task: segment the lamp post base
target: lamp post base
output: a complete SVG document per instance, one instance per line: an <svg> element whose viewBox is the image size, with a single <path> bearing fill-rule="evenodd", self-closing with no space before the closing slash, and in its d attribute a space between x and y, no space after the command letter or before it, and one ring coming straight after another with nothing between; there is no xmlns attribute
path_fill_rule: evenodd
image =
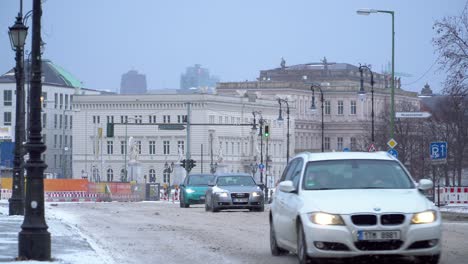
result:
<svg viewBox="0 0 468 264"><path fill-rule="evenodd" d="M14 198L10 198L9 201L9 215L24 215L24 200L22 199Z"/></svg>
<svg viewBox="0 0 468 264"><path fill-rule="evenodd" d="M47 261L51 259L51 237L49 232L45 230L36 232L31 230L27 231L24 230L19 233L18 247L19 253L19 259L30 259L42 261Z"/></svg>

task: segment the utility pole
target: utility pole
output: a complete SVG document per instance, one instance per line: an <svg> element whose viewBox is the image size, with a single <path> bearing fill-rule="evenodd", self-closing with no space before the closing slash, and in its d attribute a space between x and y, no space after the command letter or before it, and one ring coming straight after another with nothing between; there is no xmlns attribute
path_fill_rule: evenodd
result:
<svg viewBox="0 0 468 264"><path fill-rule="evenodd" d="M190 128L191 118L191 102L187 102L187 123L186 127L187 137L186 135L187 141L186 160L187 161L191 159L190 137L190 133L191 127ZM190 171L189 166L186 166L187 175L188 175Z"/></svg>

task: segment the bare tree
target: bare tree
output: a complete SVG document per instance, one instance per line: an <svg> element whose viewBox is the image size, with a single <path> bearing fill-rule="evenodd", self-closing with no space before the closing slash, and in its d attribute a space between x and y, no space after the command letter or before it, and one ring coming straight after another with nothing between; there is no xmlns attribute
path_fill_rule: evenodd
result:
<svg viewBox="0 0 468 264"><path fill-rule="evenodd" d="M456 16L446 17L439 21L435 21L434 28L436 35L433 39L433 43L437 52L439 53L439 59L440 69L445 71L447 75L444 85L444 92L447 96L443 101L438 104L438 109L434 121L444 123L437 127L445 127L445 133L449 146L449 166L452 171L458 185L461 185L461 177L468 146L468 133L466 117L464 114L468 108L467 98L468 90L468 1L460 16Z"/></svg>

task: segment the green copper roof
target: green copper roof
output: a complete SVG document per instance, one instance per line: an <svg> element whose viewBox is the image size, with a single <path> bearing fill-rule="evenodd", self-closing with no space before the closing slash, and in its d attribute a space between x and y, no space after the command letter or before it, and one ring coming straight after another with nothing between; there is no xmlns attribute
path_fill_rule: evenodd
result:
<svg viewBox="0 0 468 264"><path fill-rule="evenodd" d="M58 75L63 81L67 86L76 87L82 88L82 84L81 81L80 81L67 71L61 67L55 64L50 61L44 61L42 62L47 63L51 70L55 71L56 75Z"/></svg>

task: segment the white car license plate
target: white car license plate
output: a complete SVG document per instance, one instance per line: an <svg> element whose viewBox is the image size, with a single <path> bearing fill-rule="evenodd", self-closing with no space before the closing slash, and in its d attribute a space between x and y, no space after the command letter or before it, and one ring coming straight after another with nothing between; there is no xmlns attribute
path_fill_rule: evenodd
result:
<svg viewBox="0 0 468 264"><path fill-rule="evenodd" d="M358 237L358 241L366 241L391 240L395 240L400 239L400 231L365 231L361 230L357 232Z"/></svg>
<svg viewBox="0 0 468 264"><path fill-rule="evenodd" d="M248 202L248 198L235 198L234 197L233 202L243 203Z"/></svg>

